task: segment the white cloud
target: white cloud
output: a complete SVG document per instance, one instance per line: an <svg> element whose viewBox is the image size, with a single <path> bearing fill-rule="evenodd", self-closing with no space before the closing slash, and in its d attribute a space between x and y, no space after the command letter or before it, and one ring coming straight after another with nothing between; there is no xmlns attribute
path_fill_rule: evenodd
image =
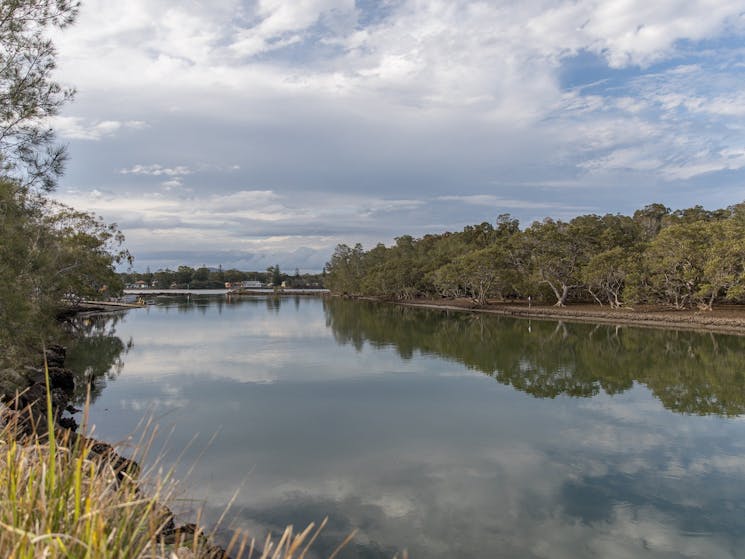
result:
<svg viewBox="0 0 745 559"><path fill-rule="evenodd" d="M322 18L331 13L353 15L355 7L353 0L297 0L293 2L287 2L280 0L260 0L256 9L256 16L260 21L256 25L244 28L239 28L230 47L235 53L242 57L251 56L301 42L303 38L303 32L315 24Z"/></svg>
<svg viewBox="0 0 745 559"><path fill-rule="evenodd" d="M668 165L663 169L663 173L667 180L684 180L704 174L714 172L728 170L737 170L745 168L745 148L727 149L719 151L715 153L702 153L696 158L685 163Z"/></svg>
<svg viewBox="0 0 745 559"><path fill-rule="evenodd" d="M131 167L119 170L119 174L126 175L132 174L133 175L158 176L164 176L177 177L191 174L193 172L190 168L185 166L167 167L157 164L144 165L140 164L137 164Z"/></svg>
<svg viewBox="0 0 745 559"><path fill-rule="evenodd" d="M118 132L125 129L136 130L141 130L148 126L146 122L137 120L127 121L109 120L95 121L91 121L81 117L61 116L55 116L50 119L50 124L59 134L62 138L81 140L90 140L97 141L114 135Z"/></svg>
<svg viewBox="0 0 745 559"><path fill-rule="evenodd" d="M167 190L172 190L183 186L183 180L179 177L175 177L177 178L170 179L161 183L161 185Z"/></svg>
<svg viewBox="0 0 745 559"><path fill-rule="evenodd" d="M356 3L351 0L327 0L185 3L174 0L132 0L124 5L101 0L87 0L75 26L58 34L60 80L79 88L73 116L56 126L68 137L108 140L74 147L70 187L102 184L83 160L89 157L119 171L105 188L137 185L134 177L160 177L160 191L175 209L141 214L162 223L209 221L190 201L174 201L174 195L198 192L200 202L230 223L260 222L267 226L266 235L276 235L278 226L314 228L316 239L384 241L406 232L407 224L439 231L494 217L485 208L513 209L522 221L556 213L563 216L584 211L588 198L599 211L620 211L662 192L668 205L677 206L701 200L676 201L684 189L672 186L718 172L745 169L737 149L745 144L745 126L736 118L745 114L741 52L729 41L745 28L740 5L722 0L601 2L597 0L529 0L525 2L445 0ZM438 197L460 211L422 219ZM311 191L319 198L303 209L294 197ZM148 122L148 133L131 139L121 131L144 126ZM226 176L197 185L192 178L219 172ZM631 174L635 184L621 195L612 193ZM732 185L722 187L722 198L742 196ZM279 198L253 198L266 189ZM588 67L576 68L585 56L592 59ZM208 192L219 193L220 200L208 200Z"/></svg>

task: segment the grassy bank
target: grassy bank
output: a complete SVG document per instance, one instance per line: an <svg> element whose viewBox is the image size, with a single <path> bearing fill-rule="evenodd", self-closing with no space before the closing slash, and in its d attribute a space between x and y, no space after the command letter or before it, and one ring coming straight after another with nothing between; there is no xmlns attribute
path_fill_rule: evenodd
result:
<svg viewBox="0 0 745 559"><path fill-rule="evenodd" d="M48 558L121 558L214 559L230 557L235 559L304 557L323 526L316 529L311 525L298 534L290 526L274 541L269 537L258 544L245 534L236 533L226 549L218 547L195 525L176 527L168 504L173 498L175 485L169 473L140 475L137 460L147 449L146 441L135 448L132 459L123 459L109 445L55 426L48 372L46 368L46 417L31 419L29 410L17 412L0 404L0 556L19 559Z"/></svg>

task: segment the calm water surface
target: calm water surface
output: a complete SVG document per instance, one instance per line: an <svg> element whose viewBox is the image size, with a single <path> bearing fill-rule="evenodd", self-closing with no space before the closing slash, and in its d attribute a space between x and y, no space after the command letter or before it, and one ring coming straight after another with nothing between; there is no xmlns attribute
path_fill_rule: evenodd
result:
<svg viewBox="0 0 745 559"><path fill-rule="evenodd" d="M201 507L208 519L216 519L237 488L242 487L230 516L233 525L248 529L259 538L290 523L298 527L329 517L329 526L316 549L326 554L353 528L359 533L341 557L388 557L406 548L412 557L501 557L508 558L745 557L745 385L745 337L523 320L313 298L241 298L228 301L224 297L159 298L157 304L105 322L89 322L90 337L71 351L70 364L92 379L95 399L90 416L99 437L112 441L126 439L144 415L153 414L161 427L157 445L167 440L166 465L186 448L176 474L186 478L184 512Z"/></svg>

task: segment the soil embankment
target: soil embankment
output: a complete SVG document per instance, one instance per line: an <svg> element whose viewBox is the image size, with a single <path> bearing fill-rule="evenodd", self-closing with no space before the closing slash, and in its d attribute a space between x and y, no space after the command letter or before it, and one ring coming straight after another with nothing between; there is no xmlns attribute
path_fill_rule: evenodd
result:
<svg viewBox="0 0 745 559"><path fill-rule="evenodd" d="M482 306L478 306L468 299L437 299L409 301L401 304L409 306L478 312L523 318L600 323L671 329L692 329L745 335L745 306L737 306L733 305L716 307L711 311L705 310L677 310L656 306L638 306L616 309L587 304L568 305L564 307L537 305L530 306L526 303L513 303L491 302Z"/></svg>

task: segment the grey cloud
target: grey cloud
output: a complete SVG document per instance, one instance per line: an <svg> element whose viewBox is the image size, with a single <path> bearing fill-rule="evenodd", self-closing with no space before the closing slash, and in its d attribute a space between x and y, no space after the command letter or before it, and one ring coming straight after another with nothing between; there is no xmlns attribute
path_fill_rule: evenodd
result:
<svg viewBox="0 0 745 559"><path fill-rule="evenodd" d="M588 2L560 2L549 11L533 1L501 10L498 5L462 2L363 4L332 0L258 6L225 0L198 7L175 2L134 0L137 11L89 0L74 33L60 35L60 75L78 85L81 93L63 116L73 123L148 122L148 127L121 128L93 142L73 137L64 189L115 191L128 199L104 212L105 219L138 222L126 205L159 193L172 201L167 217L139 208L153 228L176 224L169 241L176 247L192 228L226 232L213 241L216 251L227 238L296 235L284 252L303 245L302 236L325 236L330 248L337 242L390 242L395 236L451 230L510 211L524 223L550 215L565 218L587 211L626 212L656 200L677 208L703 202L726 205L740 201L745 161L745 129L735 124L742 98L742 53L725 41L701 54L686 46L737 28L731 3L658 4L642 13L628 6L615 8L614 17L597 19L611 8ZM580 68L569 90L562 75L586 52L603 68L601 81ZM230 43L259 31L254 58L228 56ZM240 191L271 191L275 204L255 198L229 198ZM194 198L215 212L213 223L194 215ZM264 48L297 35L292 47ZM225 196L225 205L208 205L210 195ZM577 30L576 18L591 22ZM81 196L83 209L96 206ZM638 40L625 42L631 28ZM659 35L647 36L653 24Z"/></svg>

